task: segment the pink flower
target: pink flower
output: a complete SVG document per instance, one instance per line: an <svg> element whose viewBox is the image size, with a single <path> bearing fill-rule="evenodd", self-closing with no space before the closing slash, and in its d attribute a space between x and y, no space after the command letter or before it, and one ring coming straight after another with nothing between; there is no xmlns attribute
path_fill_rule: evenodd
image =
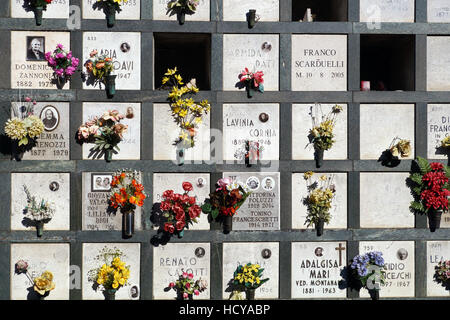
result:
<svg viewBox="0 0 450 320"><path fill-rule="evenodd" d="M70 51L67 55L67 59L70 60L72 57L72 52Z"/></svg>
<svg viewBox="0 0 450 320"><path fill-rule="evenodd" d="M29 97L25 97L25 102L31 102L31 98Z"/></svg>
<svg viewBox="0 0 450 320"><path fill-rule="evenodd" d="M175 283L171 282L169 285L170 289L171 288L175 287Z"/></svg>
<svg viewBox="0 0 450 320"><path fill-rule="evenodd" d="M51 52L47 52L46 54L45 52L45 59L48 61L49 60L51 56Z"/></svg>
<svg viewBox="0 0 450 320"><path fill-rule="evenodd" d="M188 281L185 285L186 288L189 289L190 289L190 284Z"/></svg>
<svg viewBox="0 0 450 320"><path fill-rule="evenodd" d="M197 296L198 296L200 292L198 290L194 290L194 294Z"/></svg>
<svg viewBox="0 0 450 320"><path fill-rule="evenodd" d="M189 273L188 276L189 279L193 279L194 275L191 273Z"/></svg>
<svg viewBox="0 0 450 320"><path fill-rule="evenodd" d="M56 75L61 76L64 74L64 69L60 68L62 69L56 69L55 71Z"/></svg>
<svg viewBox="0 0 450 320"><path fill-rule="evenodd" d="M64 48L62 44L57 44L57 48L63 50L64 50Z"/></svg>
<svg viewBox="0 0 450 320"><path fill-rule="evenodd" d="M183 293L183 297L184 299L188 298L188 293L184 292L186 293Z"/></svg>
<svg viewBox="0 0 450 320"><path fill-rule="evenodd" d="M90 127L89 126L88 132L89 130L89 134L95 135L95 133L96 135L99 128L99 127L95 125Z"/></svg>
<svg viewBox="0 0 450 320"><path fill-rule="evenodd" d="M232 182L230 178L221 178L223 179L219 179L217 183L219 187L215 190L218 191L226 188L227 185L231 184L231 182Z"/></svg>
<svg viewBox="0 0 450 320"><path fill-rule="evenodd" d="M74 67L68 66L65 72L65 73L70 76L73 75L76 69Z"/></svg>
<svg viewBox="0 0 450 320"><path fill-rule="evenodd" d="M187 278L187 275L189 275L185 272L183 272L182 275L183 278Z"/></svg>
<svg viewBox="0 0 450 320"><path fill-rule="evenodd" d="M72 67L76 68L79 64L79 59L74 57L72 59Z"/></svg>
<svg viewBox="0 0 450 320"><path fill-rule="evenodd" d="M93 56L97 55L98 51L97 50L93 50L90 54L90 57L95 57Z"/></svg>
<svg viewBox="0 0 450 320"><path fill-rule="evenodd" d="M57 53L55 57L58 59L64 59L65 57L66 56L62 53L58 53L58 55Z"/></svg>

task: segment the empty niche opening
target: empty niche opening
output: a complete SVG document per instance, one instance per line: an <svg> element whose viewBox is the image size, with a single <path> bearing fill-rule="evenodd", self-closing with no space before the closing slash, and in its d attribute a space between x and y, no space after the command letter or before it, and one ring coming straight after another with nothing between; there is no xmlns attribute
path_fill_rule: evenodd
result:
<svg viewBox="0 0 450 320"><path fill-rule="evenodd" d="M306 21L305 14L309 7L313 16L313 21L321 21L325 22L348 21L348 5L347 0L292 0L292 20L297 21L301 20Z"/></svg>
<svg viewBox="0 0 450 320"><path fill-rule="evenodd" d="M197 86L200 90L210 90L211 86L210 72L211 64L211 38L210 34L174 33L155 33L154 36L154 80L155 88L161 87L162 83L162 79L167 70L176 67L183 79L184 83L188 83L190 79L195 78Z"/></svg>
<svg viewBox="0 0 450 320"><path fill-rule="evenodd" d="M360 60L361 66L360 81L370 81L370 91L415 91L415 40L414 35L361 35L361 47Z"/></svg>

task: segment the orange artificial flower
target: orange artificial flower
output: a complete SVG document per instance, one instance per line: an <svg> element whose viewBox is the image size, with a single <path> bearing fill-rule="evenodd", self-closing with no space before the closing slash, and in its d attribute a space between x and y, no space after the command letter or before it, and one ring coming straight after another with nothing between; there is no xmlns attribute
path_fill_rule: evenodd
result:
<svg viewBox="0 0 450 320"><path fill-rule="evenodd" d="M99 69L103 68L105 66L105 62L99 62L96 64L96 68Z"/></svg>

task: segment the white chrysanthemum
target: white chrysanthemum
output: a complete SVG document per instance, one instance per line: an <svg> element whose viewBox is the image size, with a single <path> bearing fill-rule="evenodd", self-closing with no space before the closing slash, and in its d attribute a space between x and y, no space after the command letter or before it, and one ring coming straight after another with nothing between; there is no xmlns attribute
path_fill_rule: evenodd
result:
<svg viewBox="0 0 450 320"><path fill-rule="evenodd" d="M5 132L8 137L15 140L20 140L25 137L27 133L24 122L18 118L12 118L7 121L5 127Z"/></svg>
<svg viewBox="0 0 450 320"><path fill-rule="evenodd" d="M34 138L40 135L44 130L44 125L42 121L39 117L32 115L27 118L27 119L31 120L31 124L30 127L26 128L28 129L28 135L31 137L29 138Z"/></svg>

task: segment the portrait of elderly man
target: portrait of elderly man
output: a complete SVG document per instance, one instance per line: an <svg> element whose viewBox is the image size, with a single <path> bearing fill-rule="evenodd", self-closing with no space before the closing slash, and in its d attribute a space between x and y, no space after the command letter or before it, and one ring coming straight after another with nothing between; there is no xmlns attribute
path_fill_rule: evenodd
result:
<svg viewBox="0 0 450 320"><path fill-rule="evenodd" d="M34 61L46 61L44 52L45 50L45 38L43 37L27 37L27 60Z"/></svg>

